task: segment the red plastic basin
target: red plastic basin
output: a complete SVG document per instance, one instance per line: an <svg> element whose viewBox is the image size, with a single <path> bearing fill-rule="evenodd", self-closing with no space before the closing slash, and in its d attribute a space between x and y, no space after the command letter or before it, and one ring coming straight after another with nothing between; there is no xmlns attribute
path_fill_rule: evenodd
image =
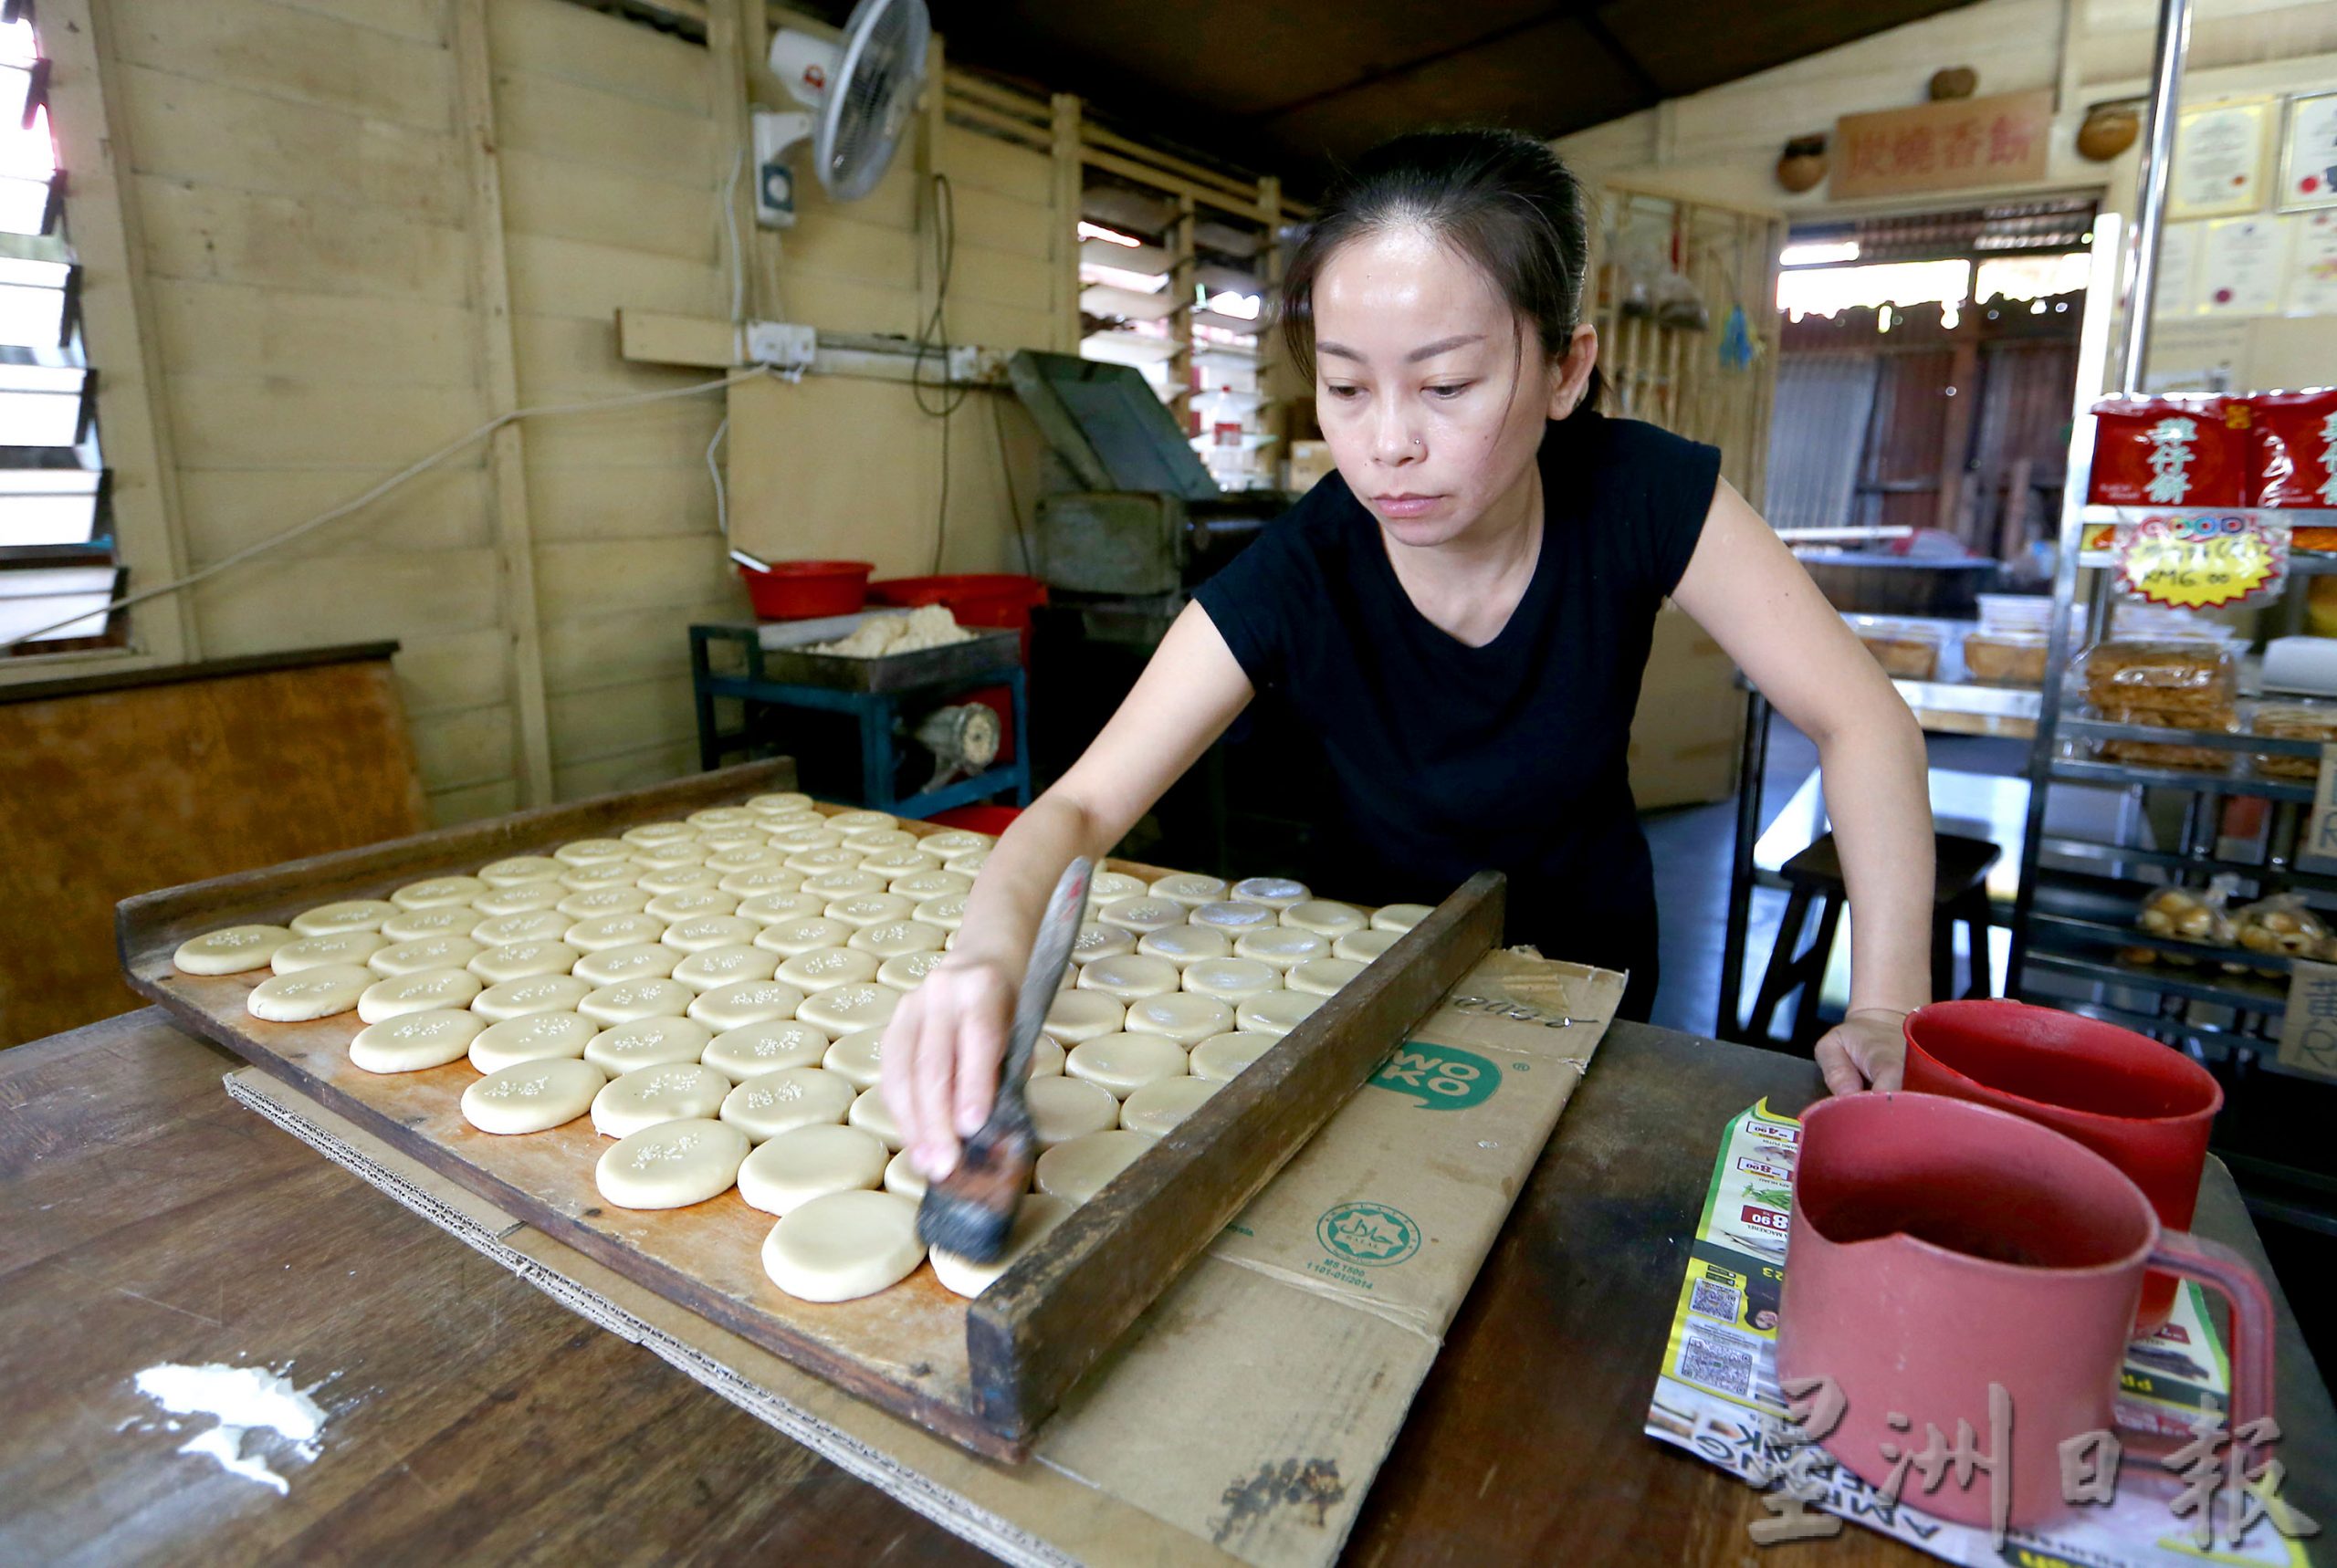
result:
<svg viewBox="0 0 2337 1568"><path fill-rule="evenodd" d="M1022 634L1022 659L1027 668L1030 648L1030 611L1047 602L1047 590L1043 582L1031 577L1011 574L956 574L886 580L868 584L869 599L879 604L914 608L929 604L945 604L961 625L1015 630Z"/></svg>
<svg viewBox="0 0 2337 1568"><path fill-rule="evenodd" d="M806 619L855 613L865 607L873 563L838 560L799 560L774 562L769 571L757 571L742 565L739 569L757 617L766 620Z"/></svg>

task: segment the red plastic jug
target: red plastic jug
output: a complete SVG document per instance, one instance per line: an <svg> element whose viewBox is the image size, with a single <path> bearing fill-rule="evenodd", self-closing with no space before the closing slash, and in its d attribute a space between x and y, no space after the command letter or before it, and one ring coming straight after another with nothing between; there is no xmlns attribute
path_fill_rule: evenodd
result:
<svg viewBox="0 0 2337 1568"><path fill-rule="evenodd" d="M2140 1189L2112 1163L2060 1134L2009 1113L1937 1095L1892 1092L1831 1098L1805 1112L1776 1343L1779 1378L1831 1377L1848 1403L1823 1446L1841 1464L1874 1486L1885 1486L1892 1468L1883 1445L1903 1454L1922 1447L1928 1424L1949 1435L1969 1421L1983 1449L1993 1443L1988 1385L1999 1385L2010 1397L2010 1421L1992 1479L1967 1471L1968 1488L1950 1477L1927 1492L1911 1474L1900 1492L1911 1507L1963 1524L1987 1527L1999 1500L2009 1526L2029 1529L2064 1511L2059 1446L2066 1439L2113 1427L2112 1402L2147 1264L2202 1281L2233 1303L2231 1429L2269 1413L2274 1367L2270 1299L2253 1270L2228 1248L2165 1229ZM2130 1485L2176 1441L2121 1430Z"/></svg>
<svg viewBox="0 0 2337 1568"><path fill-rule="evenodd" d="M2047 1008L1998 998L1933 1003L1907 1016L1905 1089L1986 1103L2052 1127L2111 1160L2142 1189L2168 1229L2187 1230L2194 1212L2213 1122L2225 1098L2214 1075L2175 1049L2115 1025ZM2134 1329L2138 1334L2157 1328L2170 1316L2176 1283L2172 1275L2154 1271L2146 1281Z"/></svg>

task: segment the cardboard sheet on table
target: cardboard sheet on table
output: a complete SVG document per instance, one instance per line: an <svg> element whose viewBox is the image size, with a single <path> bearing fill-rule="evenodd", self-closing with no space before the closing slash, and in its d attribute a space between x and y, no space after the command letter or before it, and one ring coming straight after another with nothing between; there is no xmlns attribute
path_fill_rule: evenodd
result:
<svg viewBox="0 0 2337 1568"><path fill-rule="evenodd" d="M1320 1568L1335 1560L1453 1315L1580 1077L1621 994L1622 977L1521 954L1489 954L1148 1313L1040 1433L1034 1462L1013 1468L985 1462L843 1393L524 1225L250 1068L229 1076L234 1096L592 1320L635 1343L938 1523L1017 1564L1247 1563L1260 1568Z"/></svg>

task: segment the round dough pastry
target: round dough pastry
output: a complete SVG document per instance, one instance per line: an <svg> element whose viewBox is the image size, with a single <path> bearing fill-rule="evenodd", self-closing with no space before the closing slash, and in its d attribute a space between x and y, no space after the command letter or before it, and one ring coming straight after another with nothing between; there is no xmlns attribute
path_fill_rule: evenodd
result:
<svg viewBox="0 0 2337 1568"><path fill-rule="evenodd" d="M775 979L739 981L710 989L697 996L688 1005L686 1014L720 1033L749 1025L791 1020L804 1002L804 993L797 988Z"/></svg>
<svg viewBox="0 0 2337 1568"><path fill-rule="evenodd" d="M1279 925L1279 913L1266 905L1241 902L1226 901L1203 904L1193 911L1189 918L1196 926L1221 930L1233 936L1251 929L1273 926Z"/></svg>
<svg viewBox="0 0 2337 1568"><path fill-rule="evenodd" d="M392 978L379 979L360 996L356 1009L361 1019L369 1024L421 1011L442 1009L462 1009L485 988L477 977L462 968L441 968L417 971Z"/></svg>
<svg viewBox="0 0 2337 1568"><path fill-rule="evenodd" d="M913 874L941 870L942 859L912 847L890 848L865 855L860 862L860 870L888 881ZM860 847L861 841L854 840L852 847Z"/></svg>
<svg viewBox="0 0 2337 1568"><path fill-rule="evenodd" d="M1222 879L1197 873L1175 873L1151 883L1148 891L1149 896L1172 902L1189 909L1226 899L1227 884Z"/></svg>
<svg viewBox="0 0 2337 1568"><path fill-rule="evenodd" d="M1420 904L1394 904L1382 906L1371 913L1368 923L1370 929L1399 933L1408 932L1434 911L1432 906Z"/></svg>
<svg viewBox="0 0 2337 1568"><path fill-rule="evenodd" d="M769 838L758 821L753 823L706 829L702 831L697 846L710 854L726 849L766 845Z"/></svg>
<svg viewBox="0 0 2337 1568"><path fill-rule="evenodd" d="M858 1093L850 1082L817 1066L777 1069L753 1075L739 1082L721 1101L720 1117L759 1143L802 1126L842 1124Z"/></svg>
<svg viewBox="0 0 2337 1568"><path fill-rule="evenodd" d="M1236 1008L1228 1001L1196 992L1179 992L1130 1002L1125 1029L1130 1033L1158 1035L1187 1050L1209 1037L1234 1029Z"/></svg>
<svg viewBox="0 0 2337 1568"><path fill-rule="evenodd" d="M1158 1141L1152 1135L1114 1129L1084 1135L1053 1146L1038 1155L1033 1176L1038 1190L1072 1205L1085 1204L1107 1183Z"/></svg>
<svg viewBox="0 0 2337 1568"><path fill-rule="evenodd" d="M1070 990L1057 993L1043 1022L1044 1031L1060 1044L1074 1045L1106 1034L1121 1032L1125 1028L1126 1007L1110 995L1097 990Z"/></svg>
<svg viewBox="0 0 2337 1568"><path fill-rule="evenodd" d="M812 823L792 822L769 830L766 835L769 841L785 856L816 850L840 848L844 842L843 836L828 830L823 817ZM854 864L860 852L854 852Z"/></svg>
<svg viewBox="0 0 2337 1568"><path fill-rule="evenodd" d="M400 913L400 906L384 900L345 900L313 908L291 919L290 929L303 936L333 935L356 931L377 932L383 922Z"/></svg>
<svg viewBox="0 0 2337 1568"><path fill-rule="evenodd" d="M666 931L666 923L643 913L605 915L578 922L567 929L561 939L581 951L592 953L629 945L659 941Z"/></svg>
<svg viewBox="0 0 2337 1568"><path fill-rule="evenodd" d="M802 892L800 888L791 891L774 890L744 897L734 913L737 917L749 919L768 930L785 927L820 917L828 902L816 894ZM799 873L786 873L781 874L794 876Z"/></svg>
<svg viewBox="0 0 2337 1568"><path fill-rule="evenodd" d="M955 932L962 924L967 900L966 895L962 893L939 895L918 904L912 912L913 918Z"/></svg>
<svg viewBox="0 0 2337 1568"><path fill-rule="evenodd" d="M560 877L561 883L573 892L588 892L636 886L642 871L628 861L598 862L593 864L570 867Z"/></svg>
<svg viewBox="0 0 2337 1568"><path fill-rule="evenodd" d="M702 894L723 901L724 908L695 911L701 913L727 913L738 903L738 895L719 893L718 884L724 873L704 864L695 863L664 866L644 871L634 885L654 895L648 911L667 919L677 918L660 910L661 903Z"/></svg>
<svg viewBox="0 0 2337 1568"><path fill-rule="evenodd" d="M558 912L579 921L640 914L653 896L634 887L601 888L587 893L571 893L554 906Z"/></svg>
<svg viewBox="0 0 2337 1568"><path fill-rule="evenodd" d="M854 836L875 831L897 830L897 819L890 814L871 810L840 811L828 817L827 825L833 831L847 836Z"/></svg>
<svg viewBox="0 0 2337 1568"><path fill-rule="evenodd" d="M464 1117L477 1129L492 1134L523 1134L550 1130L583 1116L606 1080L599 1069L577 1059L555 1058L513 1063L487 1074L466 1086L460 1102Z"/></svg>
<svg viewBox="0 0 2337 1568"><path fill-rule="evenodd" d="M515 943L561 941L572 922L550 908L492 917L472 923L466 933L482 946L491 948Z"/></svg>
<svg viewBox="0 0 2337 1568"><path fill-rule="evenodd" d="M815 914L765 925L752 940L752 944L787 958L815 950L843 947L855 928ZM793 898L809 895L785 895Z"/></svg>
<svg viewBox="0 0 2337 1568"><path fill-rule="evenodd" d="M512 980L569 974L584 956L561 940L529 940L488 947L474 956L466 967L489 986Z"/></svg>
<svg viewBox="0 0 2337 1568"><path fill-rule="evenodd" d="M1308 900L1284 909L1281 916L1283 925L1330 937L1366 928L1368 922L1362 911L1349 904L1324 900Z"/></svg>
<svg viewBox="0 0 2337 1568"><path fill-rule="evenodd" d="M488 884L478 878L466 875L454 875L426 880L399 888L391 894L391 901L404 910L418 910L451 906L468 906L474 898L488 890Z"/></svg>
<svg viewBox="0 0 2337 1568"><path fill-rule="evenodd" d="M487 1022L465 1009L438 1009L410 1013L364 1028L351 1040L350 1054L352 1063L365 1071L379 1074L400 1073L435 1068L462 1059Z"/></svg>
<svg viewBox="0 0 2337 1568"><path fill-rule="evenodd" d="M379 934L392 944L423 941L443 936L466 936L480 918L473 906L464 904L405 911L384 921ZM497 945L481 941L482 947Z"/></svg>
<svg viewBox="0 0 2337 1568"><path fill-rule="evenodd" d="M1180 976L1177 966L1166 959L1136 956L1116 956L1096 958L1079 967L1077 981L1079 988L1102 992L1125 1004L1144 998L1173 993L1179 988Z"/></svg>
<svg viewBox="0 0 2337 1568"><path fill-rule="evenodd" d="M1149 886L1144 880L1120 873L1099 871L1092 875L1090 886L1091 907L1099 907L1103 904L1127 898L1146 896Z"/></svg>
<svg viewBox="0 0 2337 1568"><path fill-rule="evenodd" d="M1220 1082L1190 1076L1159 1081L1133 1092L1120 1106L1119 1126L1127 1130L1163 1137L1222 1086Z"/></svg>
<svg viewBox="0 0 2337 1568"><path fill-rule="evenodd" d="M810 997L797 1009L797 1016L838 1036L868 1028L880 1028L888 1021L905 993L874 983L833 987Z"/></svg>
<svg viewBox="0 0 2337 1568"><path fill-rule="evenodd" d="M501 889L540 881L556 880L565 868L561 862L544 856L520 856L501 859L479 868L477 878L490 888Z"/></svg>
<svg viewBox="0 0 2337 1568"><path fill-rule="evenodd" d="M876 1086L881 1074L881 1044L885 1031L880 1028L854 1031L834 1041L824 1053L821 1066L849 1082L858 1091Z"/></svg>
<svg viewBox="0 0 2337 1568"><path fill-rule="evenodd" d="M1362 962L1333 956L1310 960L1294 967L1284 976L1284 986L1290 991L1326 997L1335 994L1363 971Z"/></svg>
<svg viewBox="0 0 2337 1568"><path fill-rule="evenodd" d="M1298 964L1329 956L1332 944L1327 936L1293 925L1246 932L1236 939L1235 949L1237 956L1263 962L1280 971L1285 971Z"/></svg>
<svg viewBox="0 0 2337 1568"><path fill-rule="evenodd" d="M959 855L991 848L996 841L989 835L968 830L950 829L927 833L917 840L918 847L925 852L944 860Z"/></svg>
<svg viewBox="0 0 2337 1568"><path fill-rule="evenodd" d="M734 944L700 950L681 959L670 977L701 993L742 981L759 981L771 978L780 961L777 955L748 945Z"/></svg>
<svg viewBox="0 0 2337 1568"><path fill-rule="evenodd" d="M586 1046L598 1031L594 1024L571 1011L549 1011L519 1016L491 1023L471 1040L467 1053L472 1065L485 1074L529 1061L561 1059L581 1059Z"/></svg>
<svg viewBox="0 0 2337 1568"><path fill-rule="evenodd" d="M667 821L642 825L627 830L620 835L622 841L630 844L650 846L663 843L692 841L699 835L697 829L684 821Z"/></svg>
<svg viewBox="0 0 2337 1568"><path fill-rule="evenodd" d="M695 917L667 927L660 940L681 952L691 954L715 947L736 945L751 945L763 928L752 920L733 915L706 915Z"/></svg>
<svg viewBox="0 0 2337 1568"><path fill-rule="evenodd" d="M857 928L847 940L847 948L870 954L882 960L913 954L941 951L948 934L943 927L907 918Z"/></svg>
<svg viewBox="0 0 2337 1568"><path fill-rule="evenodd" d="M826 1034L814 1027L790 1019L778 1019L734 1027L713 1036L700 1060L730 1079L734 1083L783 1068L818 1067L830 1042Z"/></svg>
<svg viewBox="0 0 2337 1568"><path fill-rule="evenodd" d="M709 878L707 886L689 890L663 892L652 899L644 912L650 916L671 923L687 922L703 916L733 915L741 901L738 895L723 893L711 884L719 878Z"/></svg>
<svg viewBox="0 0 2337 1568"><path fill-rule="evenodd" d="M527 882L492 889L473 901L471 907L476 915L488 918L552 909L572 894L556 880Z"/></svg>
<svg viewBox="0 0 2337 1568"><path fill-rule="evenodd" d="M1180 966L1200 959L1226 957L1231 956L1232 939L1223 929L1190 924L1148 932L1137 944L1137 951L1143 956L1163 959Z"/></svg>
<svg viewBox="0 0 2337 1568"><path fill-rule="evenodd" d="M917 1204L890 1192L844 1191L812 1199L777 1222L763 1244L764 1270L781 1291L802 1301L836 1302L871 1295L907 1278L925 1258L925 1249L917 1233Z"/></svg>
<svg viewBox="0 0 2337 1568"><path fill-rule="evenodd" d="M812 1199L835 1192L875 1189L880 1185L888 1155L880 1139L860 1129L839 1125L806 1125L780 1134L758 1145L740 1166L737 1178L741 1198L751 1207L781 1218Z"/></svg>
<svg viewBox="0 0 2337 1568"><path fill-rule="evenodd" d="M404 942L379 949L367 956L366 963L379 977L393 977L429 970L465 967L484 950L481 945L466 936L442 936Z"/></svg>
<svg viewBox="0 0 2337 1568"><path fill-rule="evenodd" d="M1186 967L1181 976L1185 991L1236 1003L1282 988L1281 972L1270 964L1251 958L1200 959Z"/></svg>
<svg viewBox="0 0 2337 1568"><path fill-rule="evenodd" d="M791 876L781 864L781 857L766 843L759 845L744 845L717 852L707 856L704 863L705 869L720 879L737 873L759 871L770 871Z"/></svg>
<svg viewBox="0 0 2337 1568"><path fill-rule="evenodd" d="M1286 1034L1319 1007L1326 998L1319 995L1287 989L1244 1000L1237 1009L1237 1028L1245 1031Z"/></svg>
<svg viewBox="0 0 2337 1568"><path fill-rule="evenodd" d="M812 807L812 797L799 791L779 791L750 797L744 804L749 811L760 815L774 815L803 812Z"/></svg>
<svg viewBox="0 0 2337 1568"><path fill-rule="evenodd" d="M686 824L702 831L718 830L754 825L761 815L748 806L718 806L702 809L690 814L686 820Z"/></svg>
<svg viewBox="0 0 2337 1568"><path fill-rule="evenodd" d="M775 972L779 978L805 991L814 993L841 986L865 984L874 979L882 962L875 954L833 945L798 952L781 964Z"/></svg>
<svg viewBox="0 0 2337 1568"><path fill-rule="evenodd" d="M737 1130L707 1118L666 1122L622 1137L600 1156L594 1178L602 1197L614 1206L634 1209L670 1209L709 1200L729 1189L749 1150L748 1141Z"/></svg>
<svg viewBox="0 0 2337 1568"><path fill-rule="evenodd" d="M1278 910L1287 909L1306 901L1312 896L1310 889L1304 883L1289 879L1271 877L1257 877L1243 880L1233 884L1229 894L1232 900L1264 905Z"/></svg>
<svg viewBox="0 0 2337 1568"><path fill-rule="evenodd" d="M913 901L900 895L881 892L874 892L855 896L844 897L827 906L824 912L826 917L860 928L906 921L912 916L915 905ZM813 891L812 884L821 879L815 877L807 881L806 891Z"/></svg>
<svg viewBox="0 0 2337 1568"><path fill-rule="evenodd" d="M998 1259L984 1264L942 1249L933 1249L928 1256L936 1278L947 1289L962 1297L978 1297L1074 1211L1075 1205L1040 1192L1022 1197L1003 1251Z"/></svg>
<svg viewBox="0 0 2337 1568"><path fill-rule="evenodd" d="M494 1022L542 1013L572 1011L594 988L588 981L571 976L549 976L499 983L482 991L470 1001L470 1010Z"/></svg>
<svg viewBox="0 0 2337 1568"><path fill-rule="evenodd" d="M922 841L917 835L896 829L849 833L844 836L844 846L860 853L865 858L901 851L929 853L922 849ZM938 865L943 857L932 854L933 862Z"/></svg>
<svg viewBox="0 0 2337 1568"><path fill-rule="evenodd" d="M696 996L688 988L668 978L644 978L595 988L577 1002L574 1010L608 1027L650 1018L684 1016Z"/></svg>
<svg viewBox="0 0 2337 1568"><path fill-rule="evenodd" d="M613 1079L642 1068L698 1062L713 1033L702 1024L686 1019L660 1018L613 1026L596 1034L585 1048L583 1058Z"/></svg>
<svg viewBox="0 0 2337 1568"><path fill-rule="evenodd" d="M897 1124L879 1088L862 1089L853 1101L845 1117L848 1124L860 1128L879 1138L889 1150L897 1152L906 1145Z"/></svg>
<svg viewBox="0 0 2337 1568"><path fill-rule="evenodd" d="M627 860L634 847L613 839L592 839L570 842L554 850L551 857L567 867L581 867L602 863L621 863Z"/></svg>
<svg viewBox="0 0 2337 1568"><path fill-rule="evenodd" d="M651 873L702 870L705 862L715 851L706 844L694 840L636 848L629 862L637 871L635 885L644 885ZM675 891L670 887L645 887L645 891L655 892Z"/></svg>
<svg viewBox="0 0 2337 1568"><path fill-rule="evenodd" d="M1175 1041L1155 1034L1117 1033L1095 1037L1071 1049L1064 1068L1069 1077L1095 1084L1121 1099L1143 1085L1163 1079L1184 1076L1188 1070L1186 1051Z"/></svg>
<svg viewBox="0 0 2337 1568"><path fill-rule="evenodd" d="M1067 1055L1064 1046L1043 1033L1033 1041L1032 1064L1027 1079L1064 1075Z"/></svg>
<svg viewBox="0 0 2337 1568"><path fill-rule="evenodd" d="M921 1200L927 1185L923 1174L917 1168L909 1151L905 1149L892 1155L886 1166L882 1180L884 1190L913 1200Z"/></svg>
<svg viewBox="0 0 2337 1568"><path fill-rule="evenodd" d="M749 870L726 873L718 885L718 890L739 895L741 907L732 912L760 919L760 914L749 911L746 906L767 895L792 894L800 891L802 879L802 873L789 871L775 863Z"/></svg>
<svg viewBox="0 0 2337 1568"><path fill-rule="evenodd" d="M726 1077L699 1064L685 1062L639 1068L613 1080L596 1094L591 1108L595 1129L606 1137L622 1138L648 1127L671 1121L715 1117L731 1087Z"/></svg>
<svg viewBox="0 0 2337 1568"><path fill-rule="evenodd" d="M1096 912L1095 918L1101 923L1141 933L1184 923L1186 916L1183 906L1163 899L1138 897L1117 900L1106 904Z"/></svg>
<svg viewBox="0 0 2337 1568"><path fill-rule="evenodd" d="M1120 1124L1120 1102L1096 1083L1065 1075L1031 1078L1025 1091L1038 1147L1046 1149L1085 1134L1109 1129Z"/></svg>
<svg viewBox="0 0 2337 1568"><path fill-rule="evenodd" d="M1193 1047L1189 1057L1189 1071L1193 1077L1216 1082L1230 1081L1278 1042L1280 1035L1253 1031L1237 1031L1217 1034Z"/></svg>
<svg viewBox="0 0 2337 1568"><path fill-rule="evenodd" d="M635 979L669 977L686 955L657 941L632 943L581 955L571 967L575 977L595 987L614 985Z"/></svg>
<svg viewBox="0 0 2337 1568"><path fill-rule="evenodd" d="M361 964L323 964L288 974L275 975L256 986L246 997L246 1009L254 1018L275 1022L308 1021L350 1011L368 988L379 982L379 977Z"/></svg>
<svg viewBox="0 0 2337 1568"><path fill-rule="evenodd" d="M1365 931L1346 933L1336 939L1332 949L1334 957L1367 964L1380 956L1400 938L1402 932L1372 927Z"/></svg>
<svg viewBox="0 0 2337 1568"><path fill-rule="evenodd" d="M948 956L940 951L926 951L907 954L886 959L877 971L875 977L879 983L905 992L915 989Z"/></svg>
<svg viewBox="0 0 2337 1568"><path fill-rule="evenodd" d="M945 870L932 870L896 877L888 883L888 891L919 904L931 900L960 896L971 891L973 878Z"/></svg>
<svg viewBox="0 0 2337 1568"><path fill-rule="evenodd" d="M248 924L218 929L182 944L173 953L173 965L182 973L197 976L221 976L267 968L278 952L299 940L289 928L274 925Z"/></svg>
<svg viewBox="0 0 2337 1568"><path fill-rule="evenodd" d="M1083 923L1075 937L1069 957L1072 966L1080 967L1102 958L1134 955L1137 948L1137 934L1124 928L1090 920Z"/></svg>
<svg viewBox="0 0 2337 1568"><path fill-rule="evenodd" d="M833 845L819 848L791 848L782 860L782 867L804 873L807 879L823 873L839 871L856 872L864 852L845 847L840 841Z"/></svg>
<svg viewBox="0 0 2337 1568"><path fill-rule="evenodd" d="M299 938L278 947L269 958L269 967L278 976L297 973L322 966L363 965L368 956L390 944L375 931L349 931Z"/></svg>

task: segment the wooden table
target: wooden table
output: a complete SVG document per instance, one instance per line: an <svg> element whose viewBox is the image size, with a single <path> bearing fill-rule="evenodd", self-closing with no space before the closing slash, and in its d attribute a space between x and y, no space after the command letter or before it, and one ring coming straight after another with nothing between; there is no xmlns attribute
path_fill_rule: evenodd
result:
<svg viewBox="0 0 2337 1568"><path fill-rule="evenodd" d="M218 1080L236 1061L145 1010L0 1054L0 1563L777 1560L979 1563L982 1555L634 1347L588 1323L226 1099ZM1612 1028L1469 1298L1371 1496L1347 1557L1353 1563L1750 1563L1756 1493L1641 1434L1641 1424L1722 1124L1762 1094L1789 1112L1818 1088L1809 1062L1641 1026ZM175 1451L180 1436L124 1426L153 1413L129 1380L152 1363L292 1362L297 1383L338 1375L319 1397L333 1412L316 1463L289 1468L287 1498ZM2337 1419L2282 1300L2279 1404L2291 1499L2324 1522L2337 1519ZM1933 1561L1853 1526L1833 1541L1782 1549L1793 1563L1913 1563ZM2265 1264L2227 1176L2211 1167L2198 1227Z"/></svg>

